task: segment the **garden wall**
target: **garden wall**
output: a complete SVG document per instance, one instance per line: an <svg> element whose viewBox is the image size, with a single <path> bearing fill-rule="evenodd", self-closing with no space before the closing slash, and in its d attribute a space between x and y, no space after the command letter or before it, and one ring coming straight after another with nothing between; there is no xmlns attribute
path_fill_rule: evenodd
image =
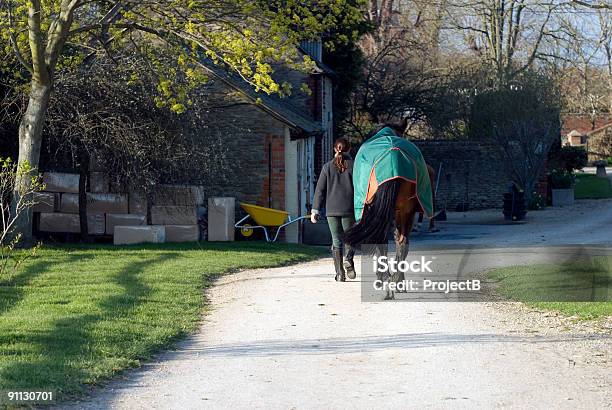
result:
<svg viewBox="0 0 612 410"><path fill-rule="evenodd" d="M439 178L439 186L436 201L437 210L445 208L450 211L455 211L467 204L469 209L502 208L503 193L507 192L511 179L503 164L502 157L498 147L489 143L462 141L436 140L412 140L420 148L426 161L430 165L438 172L441 162L442 168ZM431 181L435 189L436 180Z"/></svg>

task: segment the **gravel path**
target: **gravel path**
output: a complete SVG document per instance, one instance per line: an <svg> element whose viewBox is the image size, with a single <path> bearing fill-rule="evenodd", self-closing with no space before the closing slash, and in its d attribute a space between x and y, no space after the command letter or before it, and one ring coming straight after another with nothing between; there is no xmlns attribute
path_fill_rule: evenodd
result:
<svg viewBox="0 0 612 410"><path fill-rule="evenodd" d="M277 408L366 408L385 407L414 408L604 408L612 403L611 327L607 322L597 328L572 326L571 321L509 303L360 302L360 282L334 283L330 269L330 258L310 263L275 269L247 271L223 277L209 294L213 309L203 320L201 331L178 345L177 351L165 353L152 362L97 391L89 399L62 407L93 409L120 408L124 409ZM449 244L496 245L502 249L473 249L469 264L478 269L515 263L517 253L524 263L537 262L564 248L534 246L542 243L563 243L555 236L575 233L564 242L612 245L611 233L601 234L601 224L612 222L612 201L582 201L575 209L542 211L534 221L524 225L503 226L489 213L451 214L439 234L417 236L412 248L437 252L441 260L462 251L434 250ZM503 248L511 245L522 235L521 249ZM573 216L577 211L582 218L559 219L563 212Z"/></svg>

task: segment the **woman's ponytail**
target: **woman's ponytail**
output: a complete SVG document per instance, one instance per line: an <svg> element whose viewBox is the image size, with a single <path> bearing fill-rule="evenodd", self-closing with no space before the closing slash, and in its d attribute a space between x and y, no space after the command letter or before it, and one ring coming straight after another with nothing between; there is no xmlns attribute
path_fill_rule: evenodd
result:
<svg viewBox="0 0 612 410"><path fill-rule="evenodd" d="M334 160L334 164L340 173L343 173L348 167L346 159L343 154L347 153L350 149L350 144L347 139L343 138L339 138L335 141L334 146L335 152L336 152Z"/></svg>

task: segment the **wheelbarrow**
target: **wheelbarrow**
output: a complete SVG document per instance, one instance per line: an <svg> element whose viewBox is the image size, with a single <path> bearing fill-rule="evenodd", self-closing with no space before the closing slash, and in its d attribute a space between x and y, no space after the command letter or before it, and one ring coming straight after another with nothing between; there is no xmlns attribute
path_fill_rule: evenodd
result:
<svg viewBox="0 0 612 410"><path fill-rule="evenodd" d="M267 242L275 242L283 228L291 224L310 217L309 215L292 218L288 212L245 203L240 203L241 208L249 214L238 221L234 226L240 230L241 234L245 237L250 237L253 233L255 229L262 229L264 233ZM250 217L257 225L244 224ZM271 232L276 229L275 235L271 238Z"/></svg>

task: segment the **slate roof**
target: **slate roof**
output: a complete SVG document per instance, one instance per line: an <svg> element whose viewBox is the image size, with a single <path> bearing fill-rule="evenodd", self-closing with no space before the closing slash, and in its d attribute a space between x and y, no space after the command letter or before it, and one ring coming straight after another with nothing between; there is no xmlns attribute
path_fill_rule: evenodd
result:
<svg viewBox="0 0 612 410"><path fill-rule="evenodd" d="M307 135L313 135L317 136L323 134L323 129L321 123L312 119L310 115L294 106L287 101L276 95L269 95L263 92L256 92L252 85L247 82L237 74L230 71L223 66L215 64L209 59L203 58L199 63L206 71L232 88L238 91L262 109L280 121L295 129L301 130Z"/></svg>

